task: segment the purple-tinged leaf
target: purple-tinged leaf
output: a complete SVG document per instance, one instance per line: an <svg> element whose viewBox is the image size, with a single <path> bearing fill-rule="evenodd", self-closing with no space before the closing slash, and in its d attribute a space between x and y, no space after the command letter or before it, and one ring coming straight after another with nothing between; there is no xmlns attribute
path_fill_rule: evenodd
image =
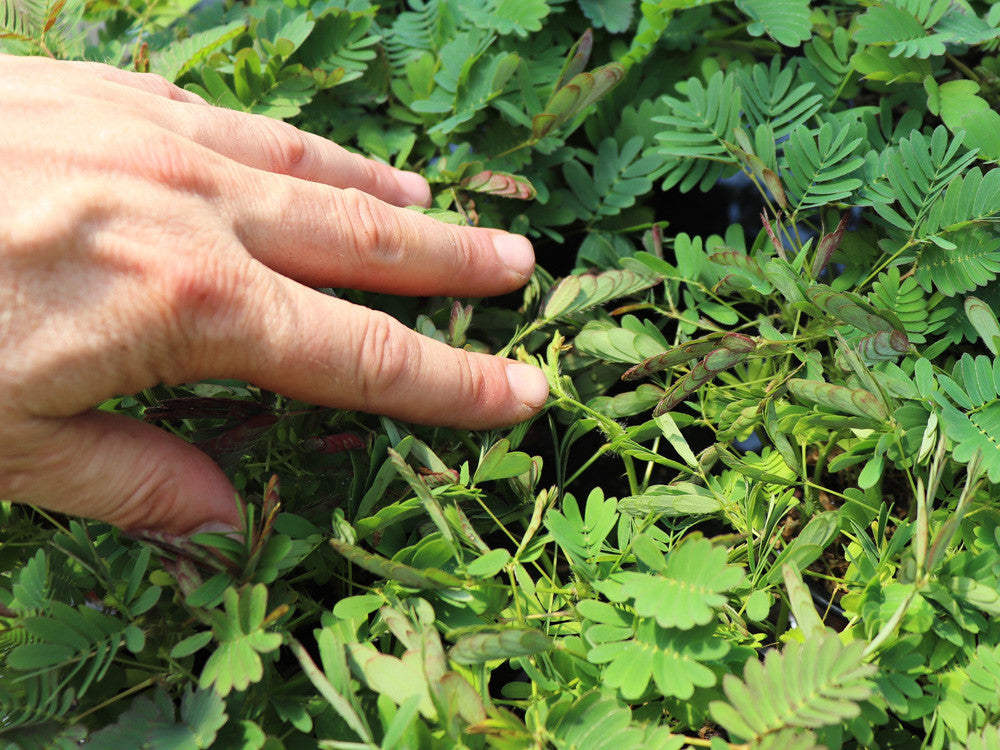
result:
<svg viewBox="0 0 1000 750"><path fill-rule="evenodd" d="M751 337L744 334L734 332L730 332L723 335L719 342L725 349L731 352L745 354L753 353L757 348L757 341Z"/></svg>
<svg viewBox="0 0 1000 750"><path fill-rule="evenodd" d="M784 248L782 243L771 224L771 223L766 211L761 210L761 218L763 226L776 252L780 258L785 259L786 256Z"/></svg>
<svg viewBox="0 0 1000 750"><path fill-rule="evenodd" d="M463 346L466 340L466 333L471 323L473 311L472 305L467 305L463 306L458 300L454 300L449 320L448 337L448 343L452 346L457 348Z"/></svg>
<svg viewBox="0 0 1000 750"><path fill-rule="evenodd" d="M308 438L303 441L303 447L310 452L322 454L332 454L350 450L364 450L367 446L365 439L355 433L343 432L320 437L316 436Z"/></svg>
<svg viewBox="0 0 1000 750"><path fill-rule="evenodd" d="M267 408L253 401L216 397L183 397L185 398L166 399L154 406L146 407L142 417L146 422L165 420L200 419L220 419L237 420L246 419L266 412Z"/></svg>
<svg viewBox="0 0 1000 750"><path fill-rule="evenodd" d="M706 356L703 361L705 369L713 376L719 372L728 369L745 360L748 354L742 352L737 352L726 349L717 349Z"/></svg>
<svg viewBox="0 0 1000 750"><path fill-rule="evenodd" d="M811 269L812 278L816 278L823 271L838 248L845 232L849 214L845 213L842 216L835 230L831 233L825 235L819 240L812 264Z"/></svg>
<svg viewBox="0 0 1000 750"><path fill-rule="evenodd" d="M792 378L787 382L788 389L798 398L842 412L882 422L888 420L889 415L885 407L876 395L867 390L850 388L819 381Z"/></svg>
<svg viewBox="0 0 1000 750"><path fill-rule="evenodd" d="M279 422L282 417L272 414L261 414L246 420L242 423L214 437L196 442L196 446L218 462L225 462L243 453L259 440Z"/></svg>
<svg viewBox="0 0 1000 750"><path fill-rule="evenodd" d="M523 200L530 200L536 197L536 191L530 181L523 177L504 172L489 170L483 170L462 180L459 184L463 189L499 196Z"/></svg>
<svg viewBox="0 0 1000 750"><path fill-rule="evenodd" d="M555 91L544 111L533 118L533 139L539 140L549 133L552 129L564 123L600 99L619 83L624 75L625 69L620 63L612 62L588 72L580 73L572 78L568 83Z"/></svg>
<svg viewBox="0 0 1000 750"><path fill-rule="evenodd" d="M706 356L718 349L731 353L749 354L756 350L758 344L753 338L739 333L732 332L724 334L715 334L692 341L648 358L625 372L622 376L622 380L634 380L687 362L693 359Z"/></svg>
<svg viewBox="0 0 1000 750"><path fill-rule="evenodd" d="M661 276L649 275L626 269L614 269L595 274L591 273L566 277L553 286L542 308L541 319L550 320L565 315L572 314L619 297L630 295L653 286L661 281Z"/></svg>
<svg viewBox="0 0 1000 750"><path fill-rule="evenodd" d="M761 170L760 178L769 192L773 195L781 208L787 208L788 203L782 183L778 175L770 169L766 168Z"/></svg>
<svg viewBox="0 0 1000 750"><path fill-rule="evenodd" d="M860 356L867 362L888 361L896 360L909 350L910 342L905 334L897 330L887 332L883 331L862 338L853 343Z"/></svg>
<svg viewBox="0 0 1000 750"><path fill-rule="evenodd" d="M428 487L432 488L441 486L458 484L460 480L460 476L458 471L454 469L447 469L443 471L434 471L423 467L419 467L418 472Z"/></svg>
<svg viewBox="0 0 1000 750"><path fill-rule="evenodd" d="M716 252L709 255L708 259L713 262L720 265L737 268L761 281L765 280L762 270L756 260L744 253L730 249L724 251Z"/></svg>
<svg viewBox="0 0 1000 750"><path fill-rule="evenodd" d="M876 333L882 331L890 332L899 327L893 322L884 317L886 313L854 295L837 291L825 285L816 284L806 289L806 295L815 305L828 314L866 333Z"/></svg>
<svg viewBox="0 0 1000 750"><path fill-rule="evenodd" d="M584 71L590 58L593 46L593 30L588 28L568 52L566 60L552 92L557 91L562 88L573 78Z"/></svg>
<svg viewBox="0 0 1000 750"><path fill-rule="evenodd" d="M675 366L683 364L693 359L701 357L716 349L718 345L718 339L698 340L689 342L651 357L627 370L620 378L625 381L635 380Z"/></svg>

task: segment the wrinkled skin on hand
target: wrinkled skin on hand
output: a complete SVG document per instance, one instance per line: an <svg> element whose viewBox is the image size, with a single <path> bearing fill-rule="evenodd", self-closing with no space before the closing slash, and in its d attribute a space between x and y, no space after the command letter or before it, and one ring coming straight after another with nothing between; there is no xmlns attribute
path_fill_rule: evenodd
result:
<svg viewBox="0 0 1000 750"><path fill-rule="evenodd" d="M123 72L103 65L0 56L0 497L109 521L123 528L188 533L206 523L236 521L233 487L215 464L193 446L155 427L92 408L112 395L132 393L159 383L191 382L206 378L237 378L311 403L378 413L419 423L481 428L517 423L538 410L548 393L543 374L535 368L493 356L468 353L420 336L386 315L321 294L310 286L344 287L410 295L488 296L523 286L534 266L529 241L497 230L449 226L399 206L429 203L430 193L424 178L375 163L281 122L213 107L156 76Z"/></svg>

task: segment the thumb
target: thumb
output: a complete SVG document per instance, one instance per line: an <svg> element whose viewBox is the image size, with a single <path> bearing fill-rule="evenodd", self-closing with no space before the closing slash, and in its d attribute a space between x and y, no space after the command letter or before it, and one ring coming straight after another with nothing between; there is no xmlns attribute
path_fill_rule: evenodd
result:
<svg viewBox="0 0 1000 750"><path fill-rule="evenodd" d="M201 451L177 437L155 427L124 416L94 411L63 419L36 419L6 434L5 444L11 437L19 441L12 448L0 444L0 497L34 504L68 514L85 516L106 521L127 530L157 530L180 535L189 534L208 522L237 525L238 517L234 488L222 471ZM13 462L13 471L3 466Z"/></svg>

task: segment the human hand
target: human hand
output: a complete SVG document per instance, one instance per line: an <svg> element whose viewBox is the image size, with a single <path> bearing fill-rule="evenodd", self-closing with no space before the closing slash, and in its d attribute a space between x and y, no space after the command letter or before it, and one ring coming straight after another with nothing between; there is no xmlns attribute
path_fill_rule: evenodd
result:
<svg viewBox="0 0 1000 750"><path fill-rule="evenodd" d="M538 410L547 396L545 377L536 368L496 357L457 350L413 332L386 315L324 295L305 285L343 287L412 295L482 296L506 292L523 285L533 270L533 252L527 239L495 230L449 226L399 206L429 203L429 188L423 178L375 163L276 120L219 109L155 76L122 72L105 65L0 56L0 497L109 521L123 528L188 533L208 522L235 522L234 489L209 457L175 436L130 418L92 410L101 400L164 383L191 382L206 378L238 378L313 404L373 412L419 423L481 428L517 423Z"/></svg>

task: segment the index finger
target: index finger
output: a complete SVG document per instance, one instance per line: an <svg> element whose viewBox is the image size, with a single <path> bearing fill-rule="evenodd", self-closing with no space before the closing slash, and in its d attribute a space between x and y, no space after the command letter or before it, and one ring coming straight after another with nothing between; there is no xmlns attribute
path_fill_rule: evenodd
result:
<svg viewBox="0 0 1000 750"><path fill-rule="evenodd" d="M75 63L78 67L93 73L118 89L104 90L110 98L127 103L131 112L140 111L157 124L217 153L249 167L341 188L353 187L389 203L400 206L430 206L431 194L427 180L415 173L398 169L352 152L326 138L300 130L287 123L264 116L207 105L205 100L154 74L135 73L95 63Z"/></svg>

